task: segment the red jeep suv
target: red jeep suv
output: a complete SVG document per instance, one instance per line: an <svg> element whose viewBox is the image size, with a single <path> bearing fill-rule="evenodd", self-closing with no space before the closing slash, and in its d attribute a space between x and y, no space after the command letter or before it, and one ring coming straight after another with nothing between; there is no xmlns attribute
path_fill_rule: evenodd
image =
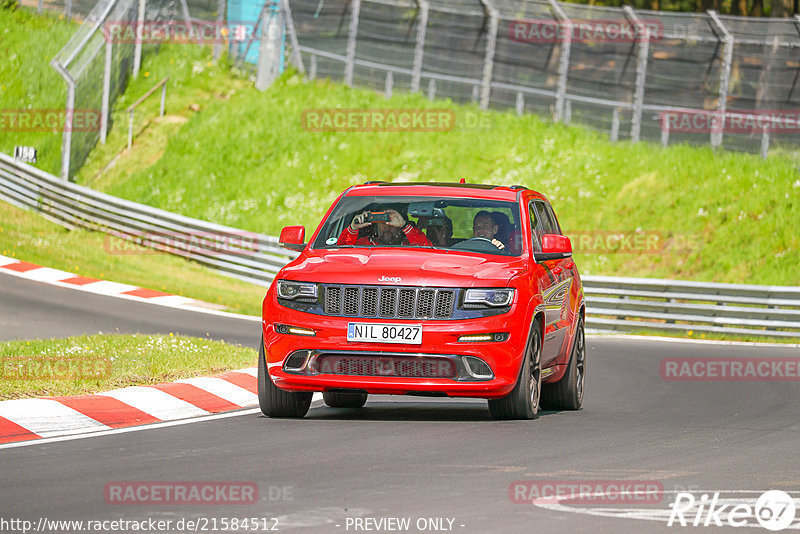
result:
<svg viewBox="0 0 800 534"><path fill-rule="evenodd" d="M541 407L574 410L582 406L585 376L584 295L569 239L565 237L546 197L521 186L499 186L468 184L371 182L349 188L335 202L307 245L304 226L290 226L281 230L280 245L302 252L277 274L263 301L263 342L260 347L258 383L260 408L269 417L303 417L309 408L313 392L322 392L325 403L330 407L361 408L370 394L382 394L485 398L494 419L534 419Z"/></svg>

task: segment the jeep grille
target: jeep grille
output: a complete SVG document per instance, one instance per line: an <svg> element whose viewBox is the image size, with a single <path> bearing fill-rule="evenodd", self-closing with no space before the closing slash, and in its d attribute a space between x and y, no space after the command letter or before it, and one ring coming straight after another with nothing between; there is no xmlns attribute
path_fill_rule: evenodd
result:
<svg viewBox="0 0 800 534"><path fill-rule="evenodd" d="M406 319L448 319L452 316L455 300L455 288L426 288L346 285L324 285L324 314L334 316L391 318Z"/></svg>

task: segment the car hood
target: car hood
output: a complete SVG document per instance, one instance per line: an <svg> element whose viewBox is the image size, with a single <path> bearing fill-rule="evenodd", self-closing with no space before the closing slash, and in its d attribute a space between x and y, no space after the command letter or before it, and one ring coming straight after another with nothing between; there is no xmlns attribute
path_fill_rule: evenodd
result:
<svg viewBox="0 0 800 534"><path fill-rule="evenodd" d="M494 256L462 253L454 251L419 249L380 249L359 248L347 249L307 251L285 268L282 276L288 279L321 283L379 285L463 287L505 286L512 277L524 271L526 262L520 257Z"/></svg>

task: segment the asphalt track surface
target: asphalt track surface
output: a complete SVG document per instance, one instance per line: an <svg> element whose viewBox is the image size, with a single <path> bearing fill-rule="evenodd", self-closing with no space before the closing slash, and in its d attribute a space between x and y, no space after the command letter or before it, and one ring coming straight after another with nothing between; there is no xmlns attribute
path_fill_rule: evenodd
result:
<svg viewBox="0 0 800 534"><path fill-rule="evenodd" d="M492 422L484 401L373 396L362 410L333 409L315 404L302 420L269 419L252 412L209 421L109 435L0 449L0 519L19 518L37 523L40 518L84 520L160 520L200 519L210 530L213 519L250 517L277 518L278 532L586 532L732 532L733 527L667 527L666 521L592 515L579 505L564 510L511 502L508 487L518 480L628 480L659 481L665 490L800 490L800 418L800 387L797 382L676 382L661 380L659 363L664 357L797 357L798 348L715 345L588 336L587 384L584 408L577 412L545 412L535 421ZM86 295L25 281L16 283L0 275L3 303L0 318L4 338L16 323L18 337L52 335L103 330L204 332L230 340L250 341L244 331L257 330L258 323L230 324L217 317ZM105 485L124 481L251 481L259 487L259 501L252 505L115 505L104 501ZM408 530L369 530L355 528L355 519L410 518ZM451 530L418 527L425 518L452 518ZM626 508L647 509L646 505L630 504ZM661 509L667 508L673 497L666 497ZM616 506L600 503L594 510Z"/></svg>

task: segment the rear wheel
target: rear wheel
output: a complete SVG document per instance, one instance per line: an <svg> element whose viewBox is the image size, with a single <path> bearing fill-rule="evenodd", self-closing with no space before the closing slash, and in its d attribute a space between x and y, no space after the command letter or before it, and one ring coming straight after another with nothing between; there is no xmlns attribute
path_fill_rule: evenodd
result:
<svg viewBox="0 0 800 534"><path fill-rule="evenodd" d="M367 399L367 393L353 392L328 391L323 393L323 400L327 406L335 408L359 408L363 407Z"/></svg>
<svg viewBox="0 0 800 534"><path fill-rule="evenodd" d="M303 418L308 411L312 398L312 392L286 392L273 384L267 372L263 339L260 344L258 374L258 391L259 405L263 414L270 417L288 417Z"/></svg>
<svg viewBox="0 0 800 534"><path fill-rule="evenodd" d="M489 410L493 419L503 420L516 419L534 419L538 416L541 393L541 338L538 326L534 326L526 349L517 383L511 393L500 399L492 399L488 401Z"/></svg>
<svg viewBox="0 0 800 534"><path fill-rule="evenodd" d="M542 405L548 409L565 410L577 410L581 408L584 394L586 356L585 339L583 319L579 317L572 351L567 369L562 379L553 384L542 384Z"/></svg>

